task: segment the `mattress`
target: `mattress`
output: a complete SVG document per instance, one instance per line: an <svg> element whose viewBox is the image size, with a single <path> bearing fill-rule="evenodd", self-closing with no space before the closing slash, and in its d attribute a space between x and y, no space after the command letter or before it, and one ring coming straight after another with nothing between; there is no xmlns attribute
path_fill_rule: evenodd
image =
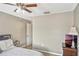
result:
<svg viewBox="0 0 79 59"><path fill-rule="evenodd" d="M32 50L19 47L15 47L14 45L14 47L7 50L1 53L0 52L0 56L43 56L43 54L37 51Z"/></svg>

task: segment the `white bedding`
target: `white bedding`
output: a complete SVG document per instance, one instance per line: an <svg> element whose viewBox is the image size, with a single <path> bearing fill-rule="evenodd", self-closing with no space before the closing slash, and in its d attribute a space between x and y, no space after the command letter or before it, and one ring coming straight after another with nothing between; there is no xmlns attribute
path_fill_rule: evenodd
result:
<svg viewBox="0 0 79 59"><path fill-rule="evenodd" d="M36 51L23 48L17 47L14 46L14 47L7 50L1 53L0 52L0 56L43 56L43 54L39 52Z"/></svg>

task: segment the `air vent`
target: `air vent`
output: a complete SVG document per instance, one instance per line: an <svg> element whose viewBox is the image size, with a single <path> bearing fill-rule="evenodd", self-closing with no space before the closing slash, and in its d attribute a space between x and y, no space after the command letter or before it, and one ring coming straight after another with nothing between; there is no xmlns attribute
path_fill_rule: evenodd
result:
<svg viewBox="0 0 79 59"><path fill-rule="evenodd" d="M51 12L48 11L44 12L44 14L51 14L49 13Z"/></svg>

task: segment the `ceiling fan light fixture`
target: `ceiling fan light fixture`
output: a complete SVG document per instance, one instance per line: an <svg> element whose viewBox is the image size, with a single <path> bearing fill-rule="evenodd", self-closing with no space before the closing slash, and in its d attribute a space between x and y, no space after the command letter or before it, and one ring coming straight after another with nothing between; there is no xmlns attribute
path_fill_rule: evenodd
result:
<svg viewBox="0 0 79 59"><path fill-rule="evenodd" d="M25 10L18 8L20 9L13 10L17 13L25 14Z"/></svg>
<svg viewBox="0 0 79 59"><path fill-rule="evenodd" d="M25 14L25 10L22 10L22 13Z"/></svg>
<svg viewBox="0 0 79 59"><path fill-rule="evenodd" d="M17 13L21 12L21 8L17 8L16 11Z"/></svg>

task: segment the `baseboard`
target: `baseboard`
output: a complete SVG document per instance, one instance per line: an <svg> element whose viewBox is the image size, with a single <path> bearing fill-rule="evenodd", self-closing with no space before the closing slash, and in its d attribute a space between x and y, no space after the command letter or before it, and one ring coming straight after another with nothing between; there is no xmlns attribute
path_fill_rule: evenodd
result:
<svg viewBox="0 0 79 59"><path fill-rule="evenodd" d="M51 52L42 50L36 49L32 49L34 50L42 52L48 53L58 56L62 56L62 54Z"/></svg>

